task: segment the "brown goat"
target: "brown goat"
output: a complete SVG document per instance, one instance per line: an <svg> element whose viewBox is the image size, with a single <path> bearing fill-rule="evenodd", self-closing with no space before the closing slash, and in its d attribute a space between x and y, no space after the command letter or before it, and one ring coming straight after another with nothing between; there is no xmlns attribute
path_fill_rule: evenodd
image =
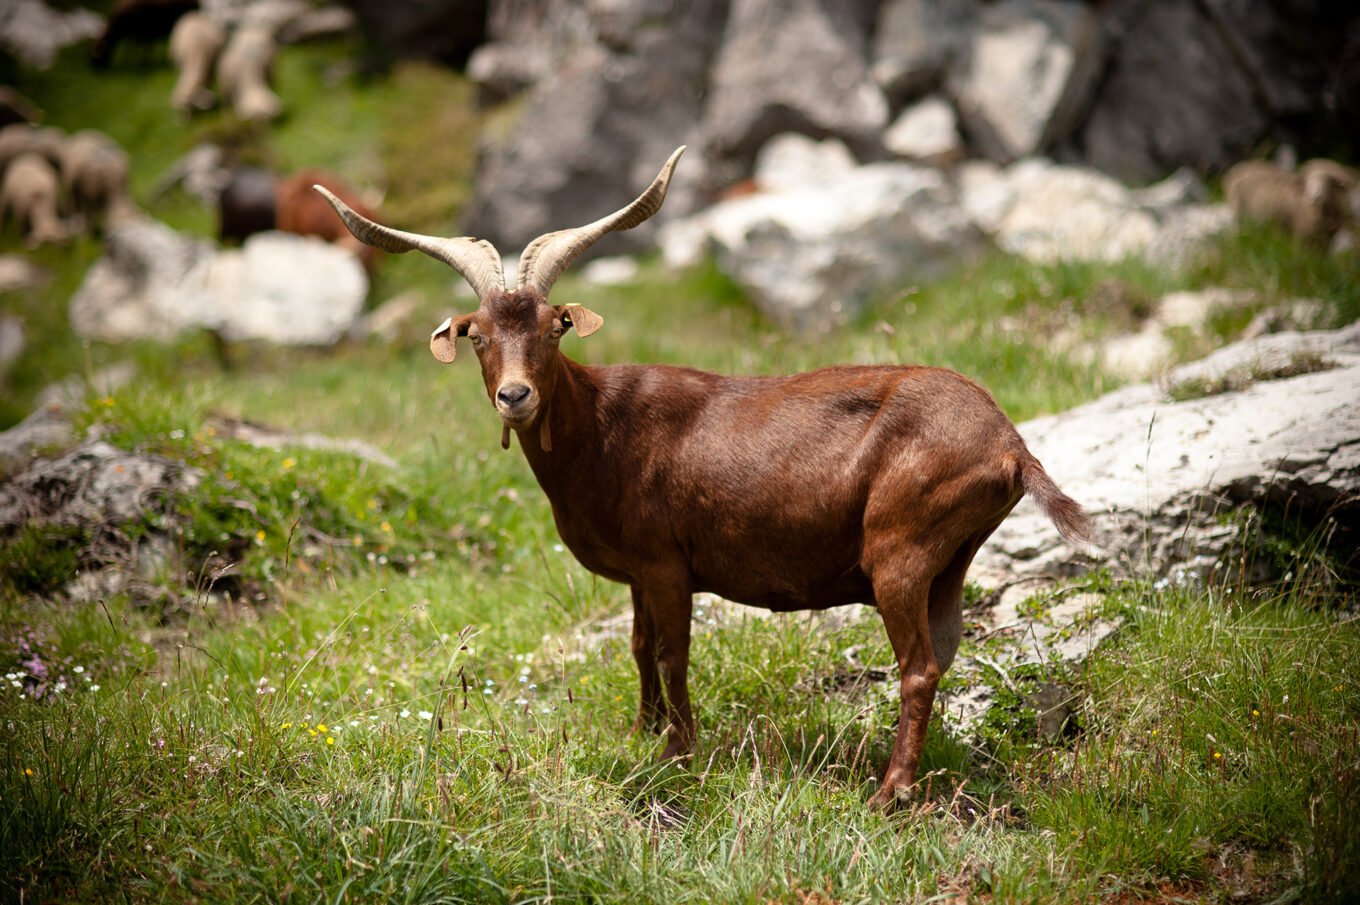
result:
<svg viewBox="0 0 1360 905"><path fill-rule="evenodd" d="M391 253L420 250L452 266L469 281L481 301L477 311L448 319L432 334L431 351L441 362L453 362L457 337L467 336L480 361L485 388L502 419L505 445L512 430L549 501L563 542L588 570L631 587L634 614L632 648L642 683L636 729L666 730L663 760L691 754L697 736L687 686L693 593L705 590L744 604L780 611L819 609L858 602L877 606L897 659L902 697L896 743L873 804L888 807L915 781L938 682L954 658L962 632L961 604L965 573L979 547L1026 492L1032 494L1069 539L1084 535L1087 519L1080 506L1057 488L986 390L954 372L928 367L835 367L787 377L727 377L676 366L581 366L560 353L559 340L573 326L582 337L599 329L603 319L579 305L549 305L546 296L562 270L607 232L634 227L659 210L681 149L673 155L651 186L629 206L584 227L547 234L528 245L521 258L516 290L505 289L499 254L484 240L420 236L379 226L321 190L357 238Z"/></svg>
<svg viewBox="0 0 1360 905"><path fill-rule="evenodd" d="M360 200L358 193L335 175L324 170L310 169L298 172L280 181L275 190L276 229L303 235L313 235L348 248L356 253L367 270L372 273L378 257L378 250L358 240L336 218L329 206L312 188L315 184L326 188L350 207L369 220L377 215Z"/></svg>

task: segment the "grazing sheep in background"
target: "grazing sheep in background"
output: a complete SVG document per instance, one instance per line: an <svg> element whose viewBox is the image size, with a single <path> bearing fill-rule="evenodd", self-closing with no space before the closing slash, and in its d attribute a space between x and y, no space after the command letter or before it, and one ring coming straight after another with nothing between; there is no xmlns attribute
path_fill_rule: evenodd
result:
<svg viewBox="0 0 1360 905"><path fill-rule="evenodd" d="M209 85L218 55L226 42L226 30L222 25L204 13L192 12L183 16L176 24L170 36L170 56L179 71L179 77L172 93L171 104L176 110L207 109L213 105L215 97Z"/></svg>
<svg viewBox="0 0 1360 905"><path fill-rule="evenodd" d="M241 120L272 120L282 112L282 102L269 86L269 79L276 46L271 27L259 24L243 24L233 34L218 59L216 75L218 88Z"/></svg>
<svg viewBox="0 0 1360 905"><path fill-rule="evenodd" d="M1249 161L1234 165L1224 177L1224 188L1229 203L1237 218L1271 224L1284 229L1301 241L1325 247L1350 218L1350 201L1346 187L1336 173L1324 167L1313 166L1306 172L1290 173L1273 164L1261 161Z"/></svg>
<svg viewBox="0 0 1360 905"><path fill-rule="evenodd" d="M251 167L241 167L233 171L218 199L218 236L222 242L241 242L251 235L277 228L277 206L276 197L277 179L267 171Z"/></svg>
<svg viewBox="0 0 1360 905"><path fill-rule="evenodd" d="M372 219L378 215L361 201L358 192L346 184L338 176L323 170L314 169L301 171L281 181L276 192L276 229L303 235L314 235L352 250L359 256L367 271L372 274L379 251L355 238L336 217L327 202L313 190L313 185L322 185L363 216Z"/></svg>
<svg viewBox="0 0 1360 905"><path fill-rule="evenodd" d="M667 733L662 759L691 755L697 734L687 686L694 592L709 591L734 601L775 611L819 609L859 602L878 608L899 668L899 724L887 771L871 803L888 808L915 782L939 681L954 659L963 631L962 601L967 569L979 547L1026 493L1033 497L1069 540L1083 537L1089 523L1079 504L1059 490L987 391L958 374L930 367L838 367L784 377L728 377L687 368L651 365L582 366L563 356L558 344L569 329L588 336L603 319L578 305L551 305L546 297L561 272L606 233L638 226L660 209L679 150L645 192L626 207L586 226L549 233L533 241L521 255L514 291L505 285L500 254L486 241L418 235L379 226L320 188L357 238L391 253L421 250L463 274L480 299L477 311L444 320L431 337L431 351L440 362L453 362L459 337L468 338L479 360L486 391L501 419L505 446L511 430L549 500L560 537L579 561L597 575L630 585L633 603L632 651L641 677L637 729Z"/></svg>
<svg viewBox="0 0 1360 905"><path fill-rule="evenodd" d="M127 152L110 137L96 130L83 130L72 135L64 144L62 162L62 182L69 207L89 229L116 222L134 214L136 209L131 200L128 187L130 167Z"/></svg>
<svg viewBox="0 0 1360 905"><path fill-rule="evenodd" d="M65 135L61 130L50 127L37 127L24 123L20 123L0 128L0 170L4 169L8 164L19 156L26 153L37 153L55 167L60 167L65 141Z"/></svg>
<svg viewBox="0 0 1360 905"><path fill-rule="evenodd" d="M13 220L25 236L28 245L33 248L44 243L64 240L68 234L58 215L59 178L56 168L41 154L32 151L19 154L7 166L0 184L0 223Z"/></svg>
<svg viewBox="0 0 1360 905"><path fill-rule="evenodd" d="M91 48L91 63L98 68L106 68L111 62L117 45L126 39L146 45L167 38L180 17L199 8L198 0L117 0L108 16L104 31Z"/></svg>

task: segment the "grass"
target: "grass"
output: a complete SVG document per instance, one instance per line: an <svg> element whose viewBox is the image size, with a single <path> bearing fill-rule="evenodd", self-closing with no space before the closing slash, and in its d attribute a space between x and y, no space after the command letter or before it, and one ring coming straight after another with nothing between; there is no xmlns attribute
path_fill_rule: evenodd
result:
<svg viewBox="0 0 1360 905"><path fill-rule="evenodd" d="M705 608L695 635L692 684L700 722L700 751L688 769L653 764L659 742L629 735L638 687L627 639L598 627L628 607L627 590L589 575L559 545L548 506L520 455L499 451L499 432L470 356L443 370L424 351L428 328L468 304L440 264L407 255L386 260L374 297L419 292L422 314L395 339L303 352L241 347L225 369L203 336L164 346L83 344L69 335L64 302L99 249L90 241L34 256L54 273L48 286L0 301L27 320L31 345L6 380L0 424L17 422L44 383L130 358L140 374L132 386L90 399L77 424L124 448L174 457L202 471L206 483L176 501L176 553L196 581L165 580L167 601L121 594L82 604L59 591L87 563L80 534L27 529L0 540L0 724L0 894L6 901L516 901L766 902L1239 900L1341 901L1360 895L1357 769L1360 654L1350 581L1309 528L1245 514L1242 537L1279 579L1193 587L1093 576L1087 583L1126 626L1080 667L1019 675L1020 686L1060 678L1079 700L1075 733L1041 739L1025 698L1002 699L980 740L949 734L936 720L925 751L926 780L912 806L891 816L866 810L897 719L886 681L859 681L846 654L882 676L894 660L875 618L828 623L800 615L742 619L726 608ZM1304 294L1322 298L1336 323L1355 318L1355 267L1251 230L1225 238L1189 271L1169 274L1138 263L1037 265L995 254L935 284L901 287L844 332L809 340L775 331L712 266L674 275L648 262L632 285L601 289L566 276L555 292L605 315L604 330L563 347L584 362L663 361L741 373L781 373L838 362L921 362L955 367L986 384L1016 420L1064 409L1114 386L1110 377L1045 347L1058 328L1097 334L1129 328L1162 292L1215 284L1254 289L1269 303ZM209 235L211 219L186 197L152 191L159 172L200 139L228 137L247 156L288 167L321 164L389 190L387 205L413 228L440 229L467 195L476 115L457 77L420 66L371 82L348 69L349 47L320 44L280 58L289 118L268 133L243 130L222 113L179 125L168 114L169 74L153 69L92 78L72 60L20 83L59 126L101 125L137 151L137 199L174 226ZM261 450L214 431L229 417L368 440L398 460L396 469L296 447ZM422 171L418 137L426 127L441 136ZM223 558L236 562L231 578L204 579Z"/></svg>

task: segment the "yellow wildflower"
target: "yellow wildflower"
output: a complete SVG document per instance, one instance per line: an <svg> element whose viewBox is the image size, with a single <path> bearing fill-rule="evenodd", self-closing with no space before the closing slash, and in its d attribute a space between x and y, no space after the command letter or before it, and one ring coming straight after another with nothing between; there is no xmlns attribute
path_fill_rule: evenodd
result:
<svg viewBox="0 0 1360 905"><path fill-rule="evenodd" d="M283 469L286 470L293 468L296 464L296 460L292 457L288 457L283 460L282 465Z"/></svg>
<svg viewBox="0 0 1360 905"><path fill-rule="evenodd" d="M293 724L289 721L290 722L285 722L281 724L281 729L287 729L291 728Z"/></svg>
<svg viewBox="0 0 1360 905"><path fill-rule="evenodd" d="M334 736L328 736L326 739L326 743L329 745L334 745L335 741Z"/></svg>
<svg viewBox="0 0 1360 905"><path fill-rule="evenodd" d="M323 723L318 723L316 726L317 731L324 733L329 732L328 727Z"/></svg>
<svg viewBox="0 0 1360 905"><path fill-rule="evenodd" d="M256 538L257 542L263 543L266 537L265 531L261 529L256 532Z"/></svg>
<svg viewBox="0 0 1360 905"><path fill-rule="evenodd" d="M24 775L30 777L34 775L33 769L29 768L24 768Z"/></svg>
<svg viewBox="0 0 1360 905"><path fill-rule="evenodd" d="M387 533L391 533L393 529L391 525L388 521L384 520L381 524L380 527L382 531Z"/></svg>

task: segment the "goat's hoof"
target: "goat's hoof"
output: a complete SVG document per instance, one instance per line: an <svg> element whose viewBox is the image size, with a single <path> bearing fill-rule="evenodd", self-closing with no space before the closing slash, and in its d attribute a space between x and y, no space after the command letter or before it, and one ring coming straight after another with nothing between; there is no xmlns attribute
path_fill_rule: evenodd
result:
<svg viewBox="0 0 1360 905"><path fill-rule="evenodd" d="M910 785L903 786L883 786L869 799L869 808L890 813L909 798Z"/></svg>

